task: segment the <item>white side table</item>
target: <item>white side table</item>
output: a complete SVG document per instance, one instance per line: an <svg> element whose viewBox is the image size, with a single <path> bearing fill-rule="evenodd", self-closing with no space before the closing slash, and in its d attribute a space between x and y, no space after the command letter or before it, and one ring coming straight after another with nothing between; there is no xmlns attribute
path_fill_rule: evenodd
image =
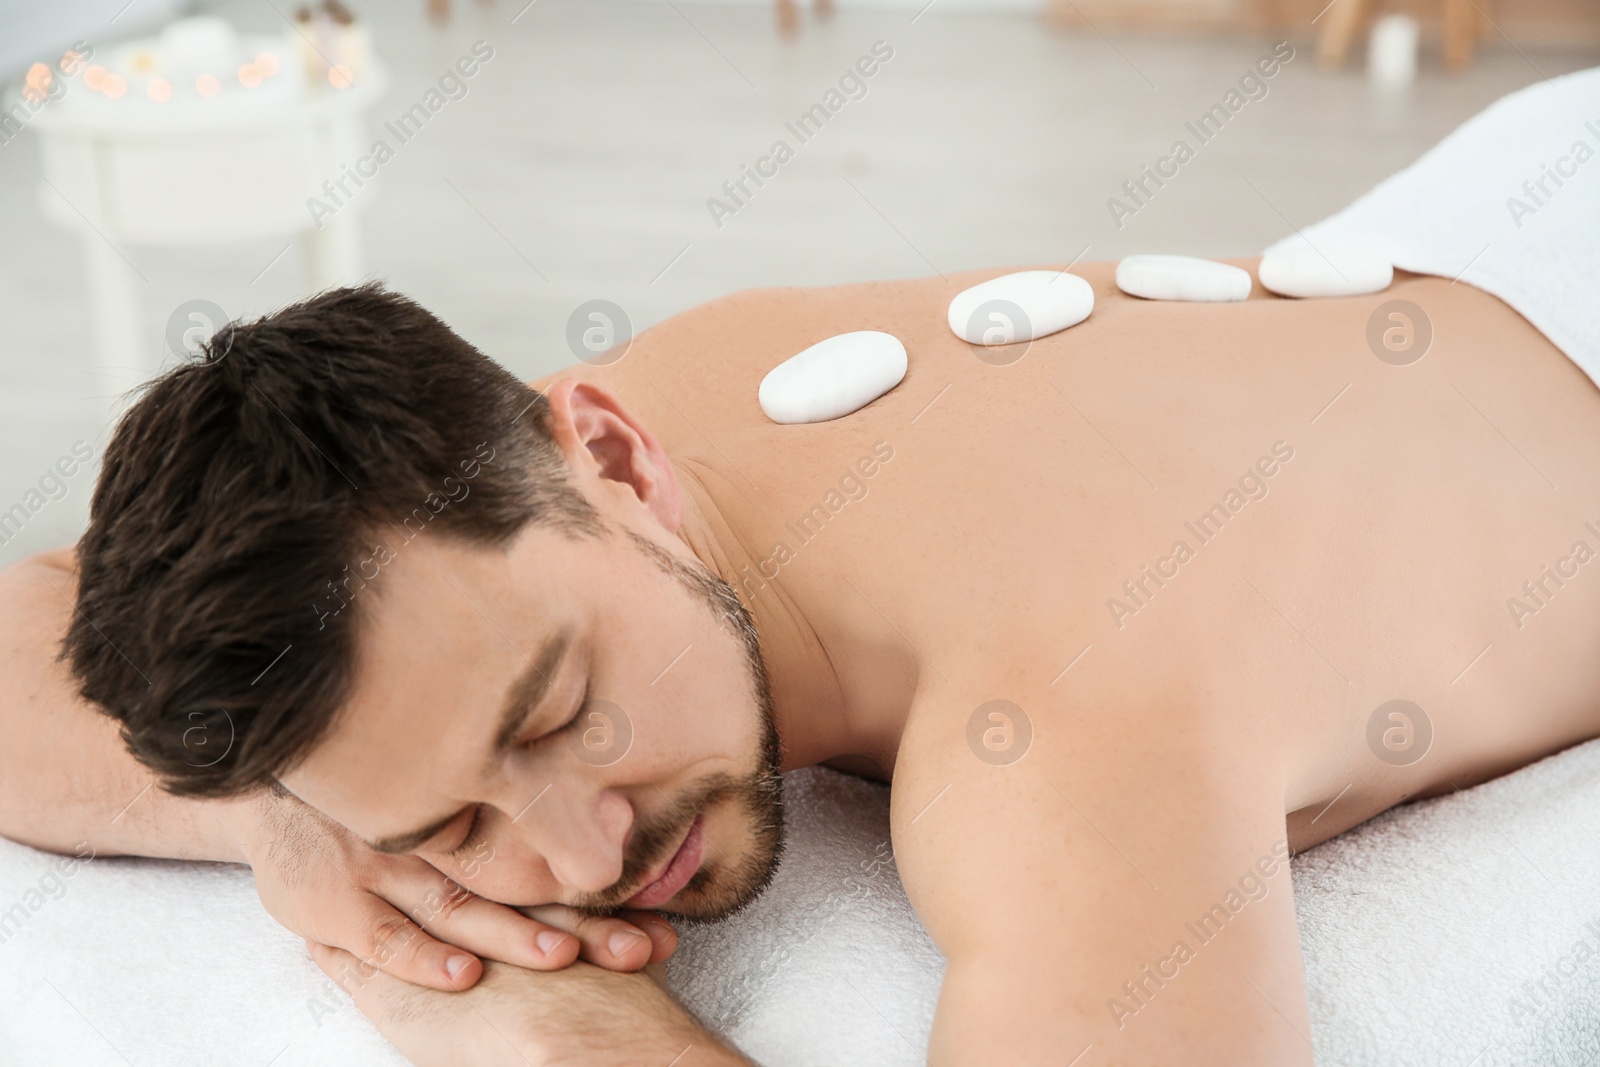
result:
<svg viewBox="0 0 1600 1067"><path fill-rule="evenodd" d="M95 68L87 65L57 87L59 95L42 103L30 123L39 136L42 173L37 202L48 219L81 234L86 255L98 369L114 378L149 377L160 365L141 342L141 289L147 282L123 253L128 245L195 247L236 240L278 238L302 244L310 289L356 281L361 272L355 220L362 198L354 195L332 214L315 219L307 204L311 196L329 202L323 183L339 180L363 153L363 114L383 93L388 79L377 63L368 63L355 82L335 77L341 88L310 89L291 43L280 39L242 40L247 55L273 54L274 79L258 79L249 91L227 83L204 98L188 85L148 85L154 78L121 77L102 67L93 76L115 92L91 89L84 81ZM117 59L143 43L118 46Z"/></svg>

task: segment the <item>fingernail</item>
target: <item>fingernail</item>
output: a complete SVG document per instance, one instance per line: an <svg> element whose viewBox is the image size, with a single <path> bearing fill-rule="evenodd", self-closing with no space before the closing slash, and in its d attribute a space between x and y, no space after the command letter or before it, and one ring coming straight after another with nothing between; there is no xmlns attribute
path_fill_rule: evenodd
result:
<svg viewBox="0 0 1600 1067"><path fill-rule="evenodd" d="M612 954L619 957L630 951L637 942L641 935L635 932L617 931L608 938L608 946Z"/></svg>
<svg viewBox="0 0 1600 1067"><path fill-rule="evenodd" d="M446 969L449 976L452 980L456 979L459 975L472 961L472 957L458 954L449 957L446 962Z"/></svg>
<svg viewBox="0 0 1600 1067"><path fill-rule="evenodd" d="M654 944L660 945L668 941L673 935L672 929L664 924L655 922L646 922L641 924L641 928L648 934Z"/></svg>
<svg viewBox="0 0 1600 1067"><path fill-rule="evenodd" d="M545 930L536 935L536 943L541 951L548 956L561 946L565 939L565 935L557 931Z"/></svg>

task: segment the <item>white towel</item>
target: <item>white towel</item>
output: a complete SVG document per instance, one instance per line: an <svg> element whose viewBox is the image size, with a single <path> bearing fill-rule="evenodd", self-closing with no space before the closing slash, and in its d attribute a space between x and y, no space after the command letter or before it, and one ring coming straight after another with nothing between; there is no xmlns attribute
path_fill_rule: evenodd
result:
<svg viewBox="0 0 1600 1067"><path fill-rule="evenodd" d="M1588 1067L1600 1060L1600 746L1597 739L1473 789L1392 810L1294 859L1291 869L1319 1064L1456 1067Z"/></svg>
<svg viewBox="0 0 1600 1067"><path fill-rule="evenodd" d="M103 857L79 864L62 879L57 857L0 839L0 1065L7 1067L213 1067L404 1067L407 1063L311 961L303 941L274 922L258 902L250 869L236 865Z"/></svg>
<svg viewBox="0 0 1600 1067"><path fill-rule="evenodd" d="M1507 95L1466 122L1404 170L1382 182L1340 212L1274 244L1268 251L1308 242L1314 247L1347 243L1381 252L1403 270L1458 279L1495 295L1515 309L1600 385L1600 67L1544 81Z"/></svg>
<svg viewBox="0 0 1600 1067"><path fill-rule="evenodd" d="M1600 1045L1600 743L1596 740L1466 792L1401 807L1294 859L1292 866L1318 1063L1345 1067L1497 1067L1594 1063ZM78 866L58 900L38 891L59 858L0 841L0 909L30 900L41 902L0 947L0 1063L23 1065L210 1067L218 1063L287 1067L398 1067L405 1062L310 961L300 940L278 927L258 905L248 870L235 866L102 858ZM667 971L681 1001L764 1067L912 1067L922 1064L944 964L905 900L888 845L888 789L819 767L786 775L791 834L785 860L768 892L741 915L712 927L684 931Z"/></svg>

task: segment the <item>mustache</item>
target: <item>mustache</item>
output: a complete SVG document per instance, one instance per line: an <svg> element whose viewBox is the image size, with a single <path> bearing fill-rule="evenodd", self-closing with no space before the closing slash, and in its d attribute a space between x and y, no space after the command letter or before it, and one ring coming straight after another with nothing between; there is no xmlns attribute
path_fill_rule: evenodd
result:
<svg viewBox="0 0 1600 1067"><path fill-rule="evenodd" d="M571 905L574 909L599 917L614 917L622 908L622 903L643 887L641 880L669 858L696 817L716 802L748 792L752 782L719 772L710 776L675 800L669 800L663 811L642 819L633 832L621 876L613 888L604 892L584 896Z"/></svg>

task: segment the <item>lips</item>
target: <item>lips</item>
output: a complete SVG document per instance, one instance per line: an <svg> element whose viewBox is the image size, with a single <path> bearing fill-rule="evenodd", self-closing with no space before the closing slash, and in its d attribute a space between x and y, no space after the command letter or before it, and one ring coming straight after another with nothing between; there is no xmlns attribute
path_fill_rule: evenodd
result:
<svg viewBox="0 0 1600 1067"><path fill-rule="evenodd" d="M680 892L700 867L704 844L701 826L703 816L696 816L683 841L660 874L622 904L627 908L654 908L664 903Z"/></svg>

